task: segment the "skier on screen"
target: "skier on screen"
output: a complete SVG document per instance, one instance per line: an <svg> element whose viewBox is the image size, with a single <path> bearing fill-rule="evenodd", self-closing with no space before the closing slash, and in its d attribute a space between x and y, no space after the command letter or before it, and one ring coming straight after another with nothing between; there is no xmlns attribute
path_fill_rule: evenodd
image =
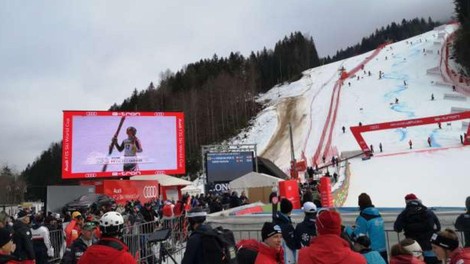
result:
<svg viewBox="0 0 470 264"><path fill-rule="evenodd" d="M113 142L116 148L121 153L124 149L124 156L127 157L136 157L138 152L139 153L143 151L142 146L139 139L136 136L136 132L137 132L136 128L135 128L131 126L127 128L126 133L128 137L122 141L121 145L119 145L117 141L117 137L113 137ZM137 162L133 162L131 163L124 163L123 170L124 171L138 171L138 166Z"/></svg>

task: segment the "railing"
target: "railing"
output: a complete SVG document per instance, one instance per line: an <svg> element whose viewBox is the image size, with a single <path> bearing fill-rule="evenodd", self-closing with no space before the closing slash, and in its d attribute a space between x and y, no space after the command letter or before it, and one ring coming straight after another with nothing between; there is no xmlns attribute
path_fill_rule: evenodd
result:
<svg viewBox="0 0 470 264"><path fill-rule="evenodd" d="M155 263L173 263L171 258L175 259L176 263L180 263L183 257L188 236L186 219L183 217L177 217L175 218L165 219L159 222L158 221L139 224L125 228L123 236L123 241L129 248L129 252L134 256L138 263L154 264ZM58 263L62 257L65 247L64 237L62 229L50 231L51 242L54 249L54 257L50 258L50 263ZM243 239L252 239L261 240L261 229L232 229L235 239L237 242ZM404 238L404 234L396 232L392 230L385 230L387 251L390 252L390 248ZM154 238L155 231L164 229L171 229L169 237L162 241L156 241ZM465 241L463 232L457 231L461 244Z"/></svg>
<svg viewBox="0 0 470 264"><path fill-rule="evenodd" d="M182 260L188 234L187 229L187 222L183 215L179 217L169 218L158 221L137 224L124 228L122 239L125 244L129 247L129 252L134 256L138 263L144 263L148 264L159 263L173 263L170 256L179 264ZM49 263L58 263L62 259L65 249L65 242L63 230L52 230L50 233L51 244L54 249L54 256L49 259ZM163 229L171 229L170 234L168 238L163 241L156 241L154 238L155 231Z"/></svg>

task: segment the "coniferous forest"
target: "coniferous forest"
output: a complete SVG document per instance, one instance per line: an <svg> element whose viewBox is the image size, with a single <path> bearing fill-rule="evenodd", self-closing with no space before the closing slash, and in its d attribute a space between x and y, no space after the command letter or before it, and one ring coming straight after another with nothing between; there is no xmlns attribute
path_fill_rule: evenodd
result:
<svg viewBox="0 0 470 264"><path fill-rule="evenodd" d="M319 58L313 38L298 32L293 33L276 43L273 49L265 48L246 57L234 51L227 57L219 57L215 55L211 58L192 63L175 73L168 71L161 74L161 82L157 85L150 83L146 89L139 91L135 88L131 95L121 103L112 105L109 110L118 111L182 111L185 115L186 172L194 178L201 169L201 145L216 144L239 133L241 129L249 125L249 121L256 116L262 106L255 101L257 94L267 91L277 84L298 80L304 70L360 54L372 50L386 41L399 41L429 31L438 24L430 19L415 19L408 21L404 20L399 24L393 23L376 31L356 45L337 52L333 57ZM60 184L75 184L75 181L61 181L61 143L53 143L44 152L21 173L21 177L28 185L28 199L44 199L47 185Z"/></svg>
<svg viewBox="0 0 470 264"><path fill-rule="evenodd" d="M463 67L461 74L468 76L470 76L470 13L470 1L466 0L454 0L455 6L455 11L457 19L461 26L456 33L456 38L454 44L454 54L455 60Z"/></svg>

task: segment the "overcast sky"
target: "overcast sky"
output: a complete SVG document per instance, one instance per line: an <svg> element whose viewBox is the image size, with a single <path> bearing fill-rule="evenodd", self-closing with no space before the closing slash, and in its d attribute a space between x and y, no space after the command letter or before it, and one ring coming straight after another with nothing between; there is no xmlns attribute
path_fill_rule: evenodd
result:
<svg viewBox="0 0 470 264"><path fill-rule="evenodd" d="M313 37L320 56L332 55L339 49L355 44L378 28L394 21L399 22L404 18L431 17L435 20L446 20L453 15L453 0L310 0L281 1L277 0L242 0L230 1L216 0L190 1L170 0L127 1L115 0L104 1L78 0L74 1L52 0L45 1L33 0L27 1L1 0L0 5L0 109L2 116L0 143L0 166L7 165L20 172L37 158L51 143L60 141L62 137L62 110L106 110L114 103L120 103L131 94L134 88L145 89L151 81L158 83L160 73L168 69L175 72L186 64L213 56L228 56L231 51L237 51L244 55L260 50L264 47L272 48L277 41L294 31L300 31Z"/></svg>

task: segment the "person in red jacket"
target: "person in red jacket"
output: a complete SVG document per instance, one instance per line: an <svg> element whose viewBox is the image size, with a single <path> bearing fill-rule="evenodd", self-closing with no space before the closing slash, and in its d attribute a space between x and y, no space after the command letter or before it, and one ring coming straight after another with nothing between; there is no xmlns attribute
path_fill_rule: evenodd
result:
<svg viewBox="0 0 470 264"><path fill-rule="evenodd" d="M69 248L73 241L74 241L80 236L81 232L81 228L84 223L84 219L81 213L77 211L76 211L72 213L72 219L68 225L66 227L64 231L65 232L66 240L66 246Z"/></svg>
<svg viewBox="0 0 470 264"><path fill-rule="evenodd" d="M459 243L458 235L451 229L445 229L445 230L434 234L431 238L432 249L435 253L438 259L444 263L455 264L470 264L470 248L460 248Z"/></svg>
<svg viewBox="0 0 470 264"><path fill-rule="evenodd" d="M367 262L365 258L360 254L351 250L349 243L340 237L341 231L341 218L338 212L326 209L328 210L319 210L317 217L316 224L317 232L318 236L313 239L308 247L302 248L299 253L298 264L366 264Z"/></svg>
<svg viewBox="0 0 470 264"><path fill-rule="evenodd" d="M123 243L120 239L121 238L124 226L124 221L122 215L117 212L112 211L104 214L100 220L100 227L102 234L102 238L95 244L89 247L82 256L77 264L129 264L136 263L136 261L128 251L128 246Z"/></svg>
<svg viewBox="0 0 470 264"><path fill-rule="evenodd" d="M18 261L16 257L10 254L15 250L15 245L13 242L13 236L9 229L2 227L4 228L0 228L0 263L3 264L11 264L20 263L22 262Z"/></svg>
<svg viewBox="0 0 470 264"><path fill-rule="evenodd" d="M390 256L391 254L390 264L425 264L424 260L423 251L421 247L418 242L412 239L407 238L392 246Z"/></svg>
<svg viewBox="0 0 470 264"><path fill-rule="evenodd" d="M257 264L284 264L282 244L282 232L279 226L269 222L265 222L262 228L262 242L259 242L253 239L245 240L241 240L237 245L238 250L237 257L239 263L248 264L252 263Z"/></svg>

